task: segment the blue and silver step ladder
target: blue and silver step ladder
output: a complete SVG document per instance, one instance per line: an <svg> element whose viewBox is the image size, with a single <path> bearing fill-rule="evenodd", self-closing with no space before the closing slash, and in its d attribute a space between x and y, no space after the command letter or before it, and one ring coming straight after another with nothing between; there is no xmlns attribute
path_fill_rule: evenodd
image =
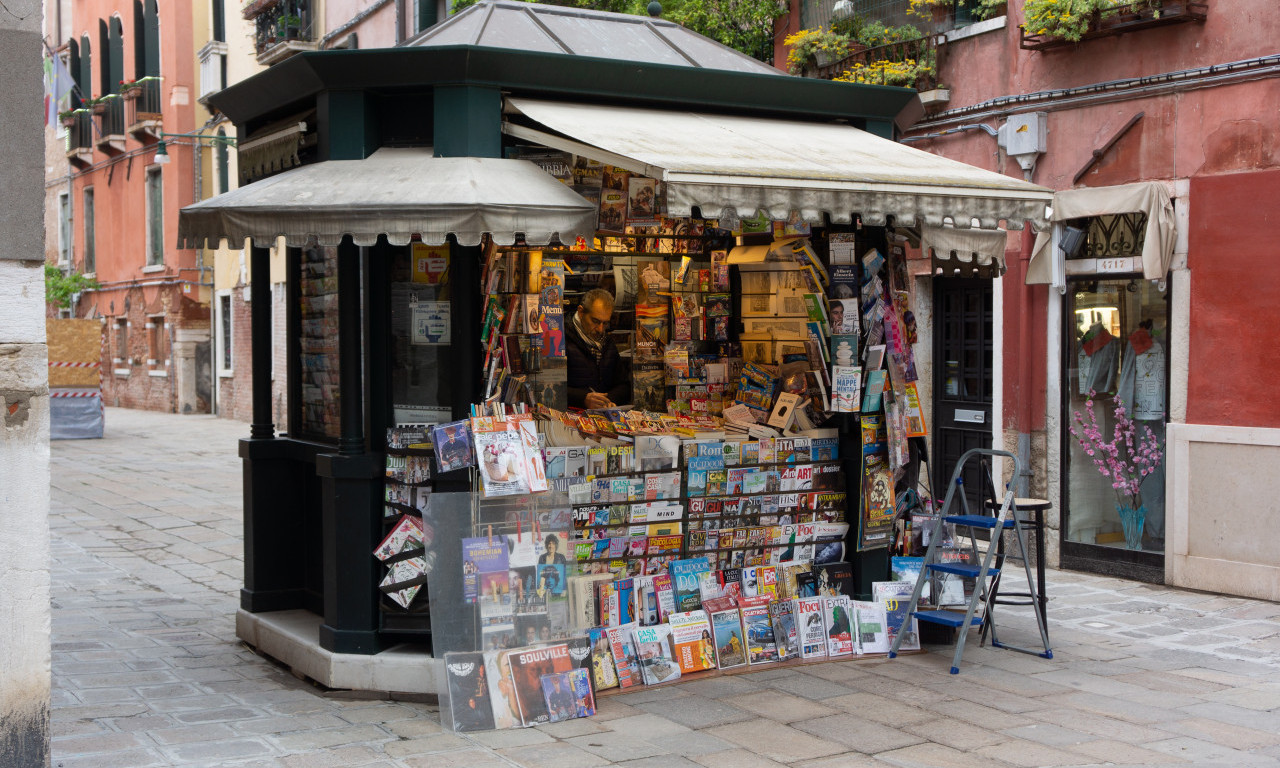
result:
<svg viewBox="0 0 1280 768"><path fill-rule="evenodd" d="M927 550L909 605L908 614L921 622L937 624L957 629L954 655L950 672L957 675L969 627L977 627L990 630L993 646L1035 655L1048 659L1052 658L1040 600L1028 557L1023 517L1014 501L1014 491L1008 484L996 515L970 513L962 478L967 461L976 460L985 465L987 457L1004 456L1014 463L1014 478L1020 475L1021 466L1016 456L1006 451L985 449L973 449L964 453L955 466L941 511L932 522ZM995 596L991 583L1001 571L992 565L997 556L998 541L1005 531L1012 531L1017 551L1004 553L1004 561L1022 560L1040 639L1041 649L1012 646L998 641L990 608ZM973 588L964 613L945 609L921 610L921 598L925 585L939 575L952 575L973 580ZM942 562L939 557L944 524L953 524L959 529L967 529L970 551L970 563ZM984 553L978 551L975 533L979 528L991 531L990 541ZM891 646L889 659L896 656L905 633L900 631ZM959 514L952 513L958 499Z"/></svg>

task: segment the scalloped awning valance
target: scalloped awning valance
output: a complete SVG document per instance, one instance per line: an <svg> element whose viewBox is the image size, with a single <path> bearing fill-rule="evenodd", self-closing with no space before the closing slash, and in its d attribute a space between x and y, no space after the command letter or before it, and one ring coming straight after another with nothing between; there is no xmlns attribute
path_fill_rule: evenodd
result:
<svg viewBox="0 0 1280 768"><path fill-rule="evenodd" d="M511 97L507 109L528 119L508 118L503 131L514 137L585 156L666 182L669 214L687 217L696 205L704 216L715 217L728 208L746 218L760 209L774 219L787 219L794 210L809 222L820 223L826 213L834 222L847 223L857 213L866 224L882 225L890 215L901 225L973 227L1020 229L1030 220L1036 230L1046 228L1046 207L1052 198L1052 190L918 150L846 125L591 104L556 102Z"/></svg>
<svg viewBox="0 0 1280 768"><path fill-rule="evenodd" d="M476 246L486 232L500 245L512 244L518 232L531 244L544 245L554 237L571 244L577 236L592 237L598 209L529 161L488 158L435 158L430 148L383 148L364 160L333 160L299 167L183 208L179 220L178 248L217 247L222 239L239 248L250 237L260 245L273 245L281 235L289 245L302 246L315 236L321 245L336 245L349 233L357 245L373 245L382 234L394 245L407 244L415 234L428 244L442 244L451 233L461 245Z"/></svg>

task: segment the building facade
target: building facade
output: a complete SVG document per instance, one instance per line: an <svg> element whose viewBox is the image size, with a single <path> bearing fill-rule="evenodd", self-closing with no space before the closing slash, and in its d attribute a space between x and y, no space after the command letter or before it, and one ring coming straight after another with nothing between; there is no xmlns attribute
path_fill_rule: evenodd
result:
<svg viewBox="0 0 1280 768"><path fill-rule="evenodd" d="M188 134L209 116L199 104L192 42L196 20L191 4L139 0L122 8L115 3L74 1L57 5L58 23L47 31L48 48L64 59L75 84L55 131L65 131L62 154L68 164L65 172L53 162L48 173L51 202L59 225L58 259L69 268L97 279L102 288L82 293L71 312L76 317L100 319L103 324L103 396L108 404L184 413L209 412L211 396L209 369L209 269L195 250L175 248L177 209L200 198L204 142Z"/></svg>
<svg viewBox="0 0 1280 768"><path fill-rule="evenodd" d="M1019 452L1031 466L1023 492L1052 501L1045 557L1051 564L1270 600L1280 596L1280 512L1275 483L1280 461L1280 411L1270 404L1264 387L1280 360L1265 332L1280 320L1273 300L1280 278L1274 258L1280 161L1275 128L1280 94L1280 66L1269 31L1280 22L1280 9L1265 0L1122 5L1113 13L1088 17L1080 41L1066 40L1059 29L1027 17L1022 0L1010 0L1003 15L957 27L955 8L919 22L938 65L929 83L918 83L926 111L901 138L916 147L1056 189L1054 227L1038 244L1028 232L1009 235L1004 278L944 276L923 253L916 286L927 370L920 391L933 407L934 459L945 466L949 431ZM1161 456L1154 472L1120 493L1073 434L1095 424L1106 439L1115 433L1118 405Z"/></svg>

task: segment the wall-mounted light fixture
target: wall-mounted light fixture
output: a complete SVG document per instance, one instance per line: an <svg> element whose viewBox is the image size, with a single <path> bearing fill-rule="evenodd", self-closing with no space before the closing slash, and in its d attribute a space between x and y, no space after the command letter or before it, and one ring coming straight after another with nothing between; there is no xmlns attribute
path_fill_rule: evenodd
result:
<svg viewBox="0 0 1280 768"><path fill-rule="evenodd" d="M171 159L167 148L168 144L202 146L201 142L207 141L212 147L220 144L235 147L237 143L237 138L233 136L202 134L202 133L163 133L159 134L159 140L153 160L156 164L164 165L169 163Z"/></svg>

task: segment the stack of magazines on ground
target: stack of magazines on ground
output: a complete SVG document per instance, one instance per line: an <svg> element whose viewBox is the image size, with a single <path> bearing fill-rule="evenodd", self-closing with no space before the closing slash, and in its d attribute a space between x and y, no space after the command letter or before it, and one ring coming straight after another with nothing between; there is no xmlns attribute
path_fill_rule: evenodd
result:
<svg viewBox="0 0 1280 768"><path fill-rule="evenodd" d="M621 578L603 572L571 609L583 624L596 624L567 639L508 649L445 653L448 706L442 706L442 718L458 732L532 726L594 715L596 691L662 684L713 671L796 660L815 661L887 653L896 633L905 631L903 650L920 648L914 619L908 622L905 611L914 582L874 582L872 601L852 600L851 566L847 563L816 564L806 571L787 569L781 582L774 565L714 570L706 556L670 562L667 573Z"/></svg>

